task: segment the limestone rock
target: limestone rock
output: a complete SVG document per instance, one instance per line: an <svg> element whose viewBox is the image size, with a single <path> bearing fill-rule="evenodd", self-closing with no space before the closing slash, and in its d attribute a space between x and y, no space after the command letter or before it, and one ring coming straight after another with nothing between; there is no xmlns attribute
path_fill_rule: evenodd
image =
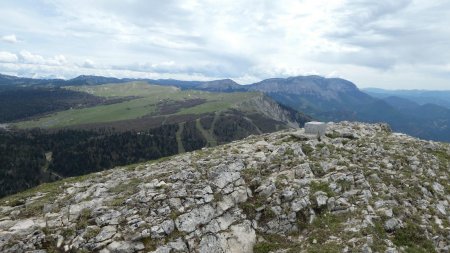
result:
<svg viewBox="0 0 450 253"><path fill-rule="evenodd" d="M450 244L448 234L450 155L450 144L419 140L402 134L393 134L386 125L349 122L327 124L327 135L306 134L304 129L295 129L254 136L225 145L177 155L163 161L154 161L97 173L77 179L55 183L48 192L30 192L0 200L0 252L40 252L43 248L57 252L168 252L252 252L257 249L277 248L271 252L313 252L331 249L340 252L375 252L383 248L388 252L407 252L413 249L392 241L400 230L405 229L437 252L448 252ZM380 224L388 235L381 237L377 234ZM425 252L430 249L419 246L418 251ZM324 238L316 235L327 234ZM415 217L413 224L410 217Z"/></svg>

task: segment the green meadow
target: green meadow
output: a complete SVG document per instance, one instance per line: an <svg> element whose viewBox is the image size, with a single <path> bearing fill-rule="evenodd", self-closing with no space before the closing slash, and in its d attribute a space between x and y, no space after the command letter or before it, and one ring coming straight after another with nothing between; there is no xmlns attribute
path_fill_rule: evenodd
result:
<svg viewBox="0 0 450 253"><path fill-rule="evenodd" d="M14 125L20 128L57 128L83 124L112 122L122 120L134 119L149 115L158 115L158 104L163 102L191 100L192 99L203 99L207 102L195 106L181 109L174 114L180 115L191 114L197 114L220 111L235 107L242 102L257 95L257 93L216 93L200 91L188 90L183 91L175 87L153 85L142 82L131 82L122 84L110 84L94 86L82 86L66 87L69 89L88 93L97 96L114 99L112 98L128 97L130 100L118 103L84 108L72 109L58 112L39 118L15 123Z"/></svg>

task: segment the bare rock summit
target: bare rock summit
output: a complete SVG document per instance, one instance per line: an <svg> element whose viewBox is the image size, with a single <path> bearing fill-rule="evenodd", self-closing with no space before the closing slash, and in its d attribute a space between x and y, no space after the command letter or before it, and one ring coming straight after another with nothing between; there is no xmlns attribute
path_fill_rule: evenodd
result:
<svg viewBox="0 0 450 253"><path fill-rule="evenodd" d="M328 125L325 136L306 135L303 129L295 129L249 137L229 144L174 156L169 158L137 164L44 185L0 200L0 252L100 252L104 253L153 252L333 252L450 252L450 187L449 183L450 159L450 145L442 143L419 140L403 134L392 133L387 125L342 122Z"/></svg>

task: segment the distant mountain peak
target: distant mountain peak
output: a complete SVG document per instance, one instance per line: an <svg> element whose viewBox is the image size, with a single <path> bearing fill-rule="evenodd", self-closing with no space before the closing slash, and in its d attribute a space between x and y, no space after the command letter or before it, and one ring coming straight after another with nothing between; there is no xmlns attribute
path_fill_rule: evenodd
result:
<svg viewBox="0 0 450 253"><path fill-rule="evenodd" d="M234 80L230 79L222 79L220 80L216 80L204 82L200 83L197 87L198 88L206 90L217 91L231 91L244 90L245 88L244 86L237 83Z"/></svg>
<svg viewBox="0 0 450 253"><path fill-rule="evenodd" d="M69 84L76 85L84 84L87 85L95 85L109 83L118 83L123 82L123 80L113 77L109 77L90 75L80 75L76 77L67 81Z"/></svg>
<svg viewBox="0 0 450 253"><path fill-rule="evenodd" d="M251 85L249 89L269 93L278 93L280 92L292 94L314 94L315 96L324 97L330 99L336 99L339 97L338 93L351 93L360 96L364 96L364 94L351 82L344 79L336 78L327 78L315 75L309 76L297 76L285 78L277 78L267 79Z"/></svg>

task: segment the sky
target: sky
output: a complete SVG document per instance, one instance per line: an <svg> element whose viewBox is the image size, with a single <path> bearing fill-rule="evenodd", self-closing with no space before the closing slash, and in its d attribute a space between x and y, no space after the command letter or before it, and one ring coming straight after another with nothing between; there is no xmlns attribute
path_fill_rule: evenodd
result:
<svg viewBox="0 0 450 253"><path fill-rule="evenodd" d="M392 89L450 89L450 0L268 0L222 0L94 0L61 1L53 0L1 0L0 5L0 73L35 78L71 78L81 75L96 75L138 78L170 78L186 80L208 80L230 78L241 84L248 84L268 78L315 74L328 77L339 77L352 81L359 87L374 87Z"/></svg>

